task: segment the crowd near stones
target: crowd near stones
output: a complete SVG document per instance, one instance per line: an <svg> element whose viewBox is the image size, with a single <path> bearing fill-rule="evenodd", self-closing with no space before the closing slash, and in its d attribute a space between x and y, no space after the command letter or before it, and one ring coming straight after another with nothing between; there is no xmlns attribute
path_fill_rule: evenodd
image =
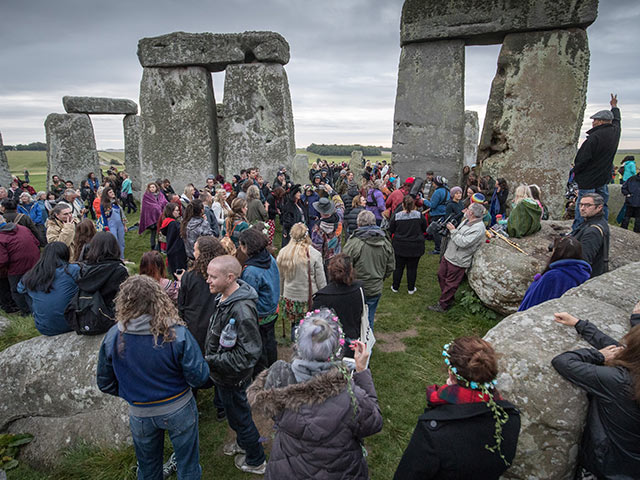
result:
<svg viewBox="0 0 640 480"><path fill-rule="evenodd" d="M46 120L49 189L36 193L27 175L11 177L0 141L0 307L6 312L32 316L41 336L12 346L0 354L9 400L0 406L0 430L44 432L27 453L47 466L57 463L48 426L64 430L73 441L118 445L134 442L137 478L201 478L200 456L212 453L199 439L199 391L212 389L216 420L227 423L234 436L220 451L241 471L271 478L369 478L365 439L384 428L374 383L380 365L370 366L378 303L391 296L425 295L417 285L437 281L441 294L436 304L422 306L427 317L449 312L465 276L483 302L508 316L485 335L453 338L440 351L448 376L445 384L426 386L426 407L396 467L395 478L637 478L640 465L640 288L635 278L639 264L615 247L616 238L633 245L640 230L640 178L633 155L613 166L622 128L617 96L611 93L610 108L592 114L593 126L576 156L574 149L584 108L589 53L584 29L596 19L596 0L534 8L534 1L510 5L472 0L445 4L407 0L404 5L392 161L371 161L355 150L349 162L337 163L295 155L291 103L284 66L289 60L289 44L277 33L195 34L179 32L140 40L137 54L143 69L140 96L141 114L132 100L91 97L63 97L66 114L50 114ZM464 111L464 45L503 43L478 151L477 115ZM123 114L126 171L100 167L90 116L97 114ZM140 259L125 259L125 231L149 236L149 248ZM271 450L266 452L255 418L259 414L273 419ZM619 212L609 212L609 185L619 178L625 203ZM425 253L439 260L436 278L418 278L418 266ZM226 71L224 105L215 105L211 72ZM275 329L281 321L294 355L280 361ZM70 416L49 416L51 407L63 403ZM633 217L635 234L610 225L615 216L625 230ZM164 432L169 433L173 454L164 457ZM61 362L70 373L54 380L52 373ZM54 362L34 367L61 347ZM39 372L31 379L24 375L25 364ZM141 210L137 225L126 219Z"/></svg>

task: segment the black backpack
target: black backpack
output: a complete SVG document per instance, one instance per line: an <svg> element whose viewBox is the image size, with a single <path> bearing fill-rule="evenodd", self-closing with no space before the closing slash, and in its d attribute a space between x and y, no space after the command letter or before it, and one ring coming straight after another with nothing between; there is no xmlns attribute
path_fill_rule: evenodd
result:
<svg viewBox="0 0 640 480"><path fill-rule="evenodd" d="M79 289L74 296L65 310L65 318L69 326L79 335L98 335L107 332L115 323L115 316L113 311L105 303L100 291L90 292L83 291Z"/></svg>

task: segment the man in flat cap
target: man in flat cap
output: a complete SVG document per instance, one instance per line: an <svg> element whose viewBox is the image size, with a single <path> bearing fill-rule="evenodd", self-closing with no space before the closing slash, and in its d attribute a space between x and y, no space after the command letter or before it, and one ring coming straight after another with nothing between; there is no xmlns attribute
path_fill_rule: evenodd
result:
<svg viewBox="0 0 640 480"><path fill-rule="evenodd" d="M600 110L590 117L593 121L591 129L587 131L587 137L577 152L574 169L575 181L578 185L578 197L576 201L576 212L572 230L576 230L584 220L580 213L579 206L582 196L587 193L596 193L603 197L604 203L603 213L606 221L608 217L608 208L607 204L609 196L608 187L610 182L614 158L617 150L621 132L621 120L620 111L617 107L617 95L611 94L611 110Z"/></svg>

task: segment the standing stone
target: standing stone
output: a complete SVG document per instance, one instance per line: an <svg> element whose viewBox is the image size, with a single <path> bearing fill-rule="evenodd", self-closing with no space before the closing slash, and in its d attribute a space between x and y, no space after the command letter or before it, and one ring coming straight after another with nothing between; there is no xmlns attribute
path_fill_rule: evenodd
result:
<svg viewBox="0 0 640 480"><path fill-rule="evenodd" d="M139 115L126 115L123 120L124 138L124 158L125 168L132 182L132 190L135 192L140 192L144 190L141 183L141 145L140 141L141 119Z"/></svg>
<svg viewBox="0 0 640 480"><path fill-rule="evenodd" d="M407 45L403 47L400 59L394 120L392 161L396 172L403 178L410 176L424 177L426 170L432 170L438 175L443 175L449 179L450 185L456 185L462 168L464 137L464 40L451 40Z"/></svg>
<svg viewBox="0 0 640 480"><path fill-rule="evenodd" d="M478 112L466 110L465 113L464 142L464 157L463 166L470 166L476 163L477 157L479 134L479 127Z"/></svg>
<svg viewBox="0 0 640 480"><path fill-rule="evenodd" d="M360 150L355 150L351 152L351 156L349 162L349 170L354 173L354 179L356 182L360 182L362 174L364 170L363 161L363 152Z"/></svg>
<svg viewBox="0 0 640 480"><path fill-rule="evenodd" d="M508 178L513 191L519 183L536 184L542 188L542 199L554 217L559 218L564 210L564 191L569 170L576 153L576 147L585 108L589 61L589 51L586 33L582 28L506 35L499 57L497 74L493 81L477 158L484 174Z"/></svg>
<svg viewBox="0 0 640 480"><path fill-rule="evenodd" d="M7 188L10 186L12 178L10 171L6 154L4 149L1 132L0 134L0 186Z"/></svg>
<svg viewBox="0 0 640 480"><path fill-rule="evenodd" d="M217 172L218 143L216 133L217 128L216 111L211 75L207 70L201 67L187 67L183 68L144 68L140 87L141 125L141 163L144 167L141 172L141 186L157 178L169 178L175 190L180 193L188 182L198 186L204 185L207 175Z"/></svg>
<svg viewBox="0 0 640 480"><path fill-rule="evenodd" d="M130 114L134 115L138 113L138 106L134 101L127 99L96 97L63 96L63 103L66 113L106 114Z"/></svg>
<svg viewBox="0 0 640 480"><path fill-rule="evenodd" d="M78 189L81 181L87 178L88 172L93 172L99 177L100 166L92 124L88 114L61 114L51 113L45 121L47 149L47 182L54 174L65 180L72 180Z"/></svg>
<svg viewBox="0 0 640 480"><path fill-rule="evenodd" d="M294 126L289 87L286 72L281 64L244 64L242 65L231 65L226 69L224 89L224 120L219 129L220 149L220 171L227 178L245 168L257 166L265 181L269 181L274 178L280 165L290 167L295 154Z"/></svg>
<svg viewBox="0 0 640 480"><path fill-rule="evenodd" d="M291 180L294 184L298 184L303 185L309 183L309 169L308 156L304 154L296 154L293 160L291 168Z"/></svg>

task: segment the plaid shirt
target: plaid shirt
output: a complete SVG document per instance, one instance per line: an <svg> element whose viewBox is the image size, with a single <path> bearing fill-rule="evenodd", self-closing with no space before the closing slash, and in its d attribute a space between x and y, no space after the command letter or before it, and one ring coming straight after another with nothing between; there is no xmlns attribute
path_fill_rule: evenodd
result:
<svg viewBox="0 0 640 480"><path fill-rule="evenodd" d="M448 404L461 404L483 402L489 401L489 396L479 391L455 384L453 385L431 385L426 388L427 403L429 407ZM494 400L502 400L502 398L497 390L493 389L493 396Z"/></svg>

